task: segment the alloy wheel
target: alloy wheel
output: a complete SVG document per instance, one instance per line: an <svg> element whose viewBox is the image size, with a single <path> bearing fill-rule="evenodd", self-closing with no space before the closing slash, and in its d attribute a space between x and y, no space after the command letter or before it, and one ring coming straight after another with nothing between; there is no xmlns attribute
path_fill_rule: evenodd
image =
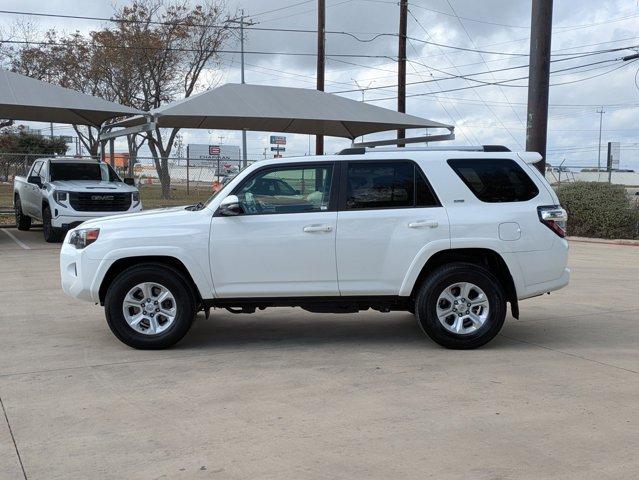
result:
<svg viewBox="0 0 639 480"><path fill-rule="evenodd" d="M174 323L177 313L177 304L174 296L167 288L160 284L153 282L145 282L137 285L130 289L124 298L122 306L125 320L132 329L139 333L147 335L156 335L165 331Z"/></svg>
<svg viewBox="0 0 639 480"><path fill-rule="evenodd" d="M467 282L459 282L448 286L440 294L437 301L436 311L438 319L442 326L451 333L462 335L473 333L480 329L488 319L490 306L488 299L483 290L473 283Z"/></svg>

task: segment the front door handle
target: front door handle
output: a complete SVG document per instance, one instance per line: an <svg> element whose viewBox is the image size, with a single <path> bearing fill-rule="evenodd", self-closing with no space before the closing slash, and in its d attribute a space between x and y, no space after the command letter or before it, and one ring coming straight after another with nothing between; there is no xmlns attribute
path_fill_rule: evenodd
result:
<svg viewBox="0 0 639 480"><path fill-rule="evenodd" d="M332 227L329 225L309 225L302 228L305 233L322 232L328 232L332 231Z"/></svg>
<svg viewBox="0 0 639 480"><path fill-rule="evenodd" d="M427 228L425 227L433 228L437 228L438 226L438 222L434 220L424 220L420 221L417 221L409 223L408 226L410 228Z"/></svg>

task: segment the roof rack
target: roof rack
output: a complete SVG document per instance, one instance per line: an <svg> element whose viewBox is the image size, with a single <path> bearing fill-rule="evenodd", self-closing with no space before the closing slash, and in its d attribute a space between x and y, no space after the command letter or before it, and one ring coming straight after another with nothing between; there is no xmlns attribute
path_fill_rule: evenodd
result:
<svg viewBox="0 0 639 480"><path fill-rule="evenodd" d="M398 138L386 140L381 140L366 142L352 143L352 148L361 147L393 146L392 145L402 146L407 144L436 142L442 141L455 140L454 127L445 127L449 130L449 134L432 135L428 135L416 137L402 138Z"/></svg>
<svg viewBox="0 0 639 480"><path fill-rule="evenodd" d="M402 147L397 146L389 148L373 148L369 147L355 146L341 150L336 154L341 155L350 155L365 154L366 152L401 151L465 151L488 152L510 152L511 150L505 146L499 145L480 145L478 146L436 146Z"/></svg>

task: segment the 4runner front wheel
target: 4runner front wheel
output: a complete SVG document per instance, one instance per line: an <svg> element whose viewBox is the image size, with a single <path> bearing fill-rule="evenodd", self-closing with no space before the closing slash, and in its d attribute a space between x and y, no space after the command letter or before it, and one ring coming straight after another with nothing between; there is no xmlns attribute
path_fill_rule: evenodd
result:
<svg viewBox="0 0 639 480"><path fill-rule="evenodd" d="M446 348L459 349L470 349L480 347L494 338L502 328L506 312L506 302L503 289L497 278L489 271L479 266L460 262L442 266L435 270L421 286L417 295L415 309L418 322L423 331L433 340Z"/></svg>
<svg viewBox="0 0 639 480"><path fill-rule="evenodd" d="M190 328L196 314L196 304L194 295L187 282L177 270L160 265L146 264L132 267L119 274L108 288L105 299L105 312L108 325L117 338L129 346L139 349L160 349L169 347L180 341Z"/></svg>

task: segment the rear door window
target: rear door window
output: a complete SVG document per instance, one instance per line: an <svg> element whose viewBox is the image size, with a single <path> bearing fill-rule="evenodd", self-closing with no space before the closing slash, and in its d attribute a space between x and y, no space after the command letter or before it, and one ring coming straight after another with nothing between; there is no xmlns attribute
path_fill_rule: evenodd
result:
<svg viewBox="0 0 639 480"><path fill-rule="evenodd" d="M447 162L455 172L479 200L490 203L528 201L537 196L539 191L536 185L521 167L515 161L508 159L451 159Z"/></svg>
<svg viewBox="0 0 639 480"><path fill-rule="evenodd" d="M345 193L342 208L346 210L396 208L437 206L439 203L420 170L412 161L395 161L389 162L375 161L373 162L349 162L347 167Z"/></svg>

